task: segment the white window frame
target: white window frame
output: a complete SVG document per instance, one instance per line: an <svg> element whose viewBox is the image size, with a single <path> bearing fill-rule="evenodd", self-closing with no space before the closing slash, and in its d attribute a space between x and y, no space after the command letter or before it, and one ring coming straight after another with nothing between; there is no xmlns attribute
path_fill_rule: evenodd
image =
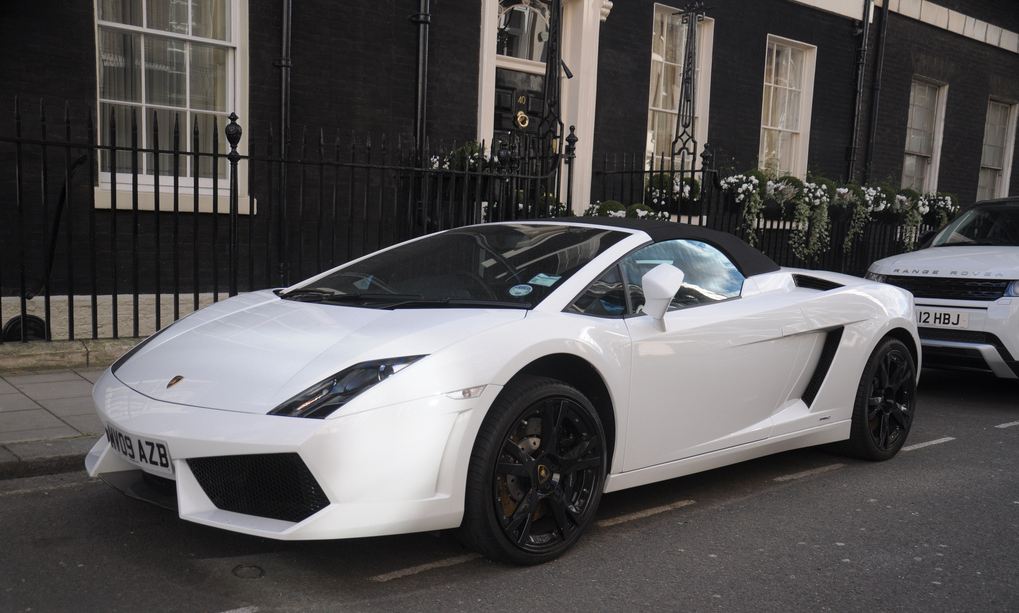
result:
<svg viewBox="0 0 1019 613"><path fill-rule="evenodd" d="M791 175L801 179L806 179L810 139L812 106L817 54L817 46L772 34L767 34L765 49L765 56L771 43L798 48L803 52L802 82L800 92L799 127L797 145L794 152L795 158L791 165ZM764 160L760 153L764 138L764 130L773 128L766 128L762 122L760 126L758 152L758 169L764 169ZM760 106L763 115L764 93L766 86L766 78L767 63L765 60L765 72L762 76L762 97Z"/></svg>
<svg viewBox="0 0 1019 613"><path fill-rule="evenodd" d="M910 82L910 92L914 81L933 86L937 89L937 98L935 109L931 158L926 173L923 192L928 193L933 193L937 192L940 163L948 92L948 84L918 75L912 75ZM906 136L908 140L908 109L907 111ZM903 161L907 154L904 142L903 149ZM900 176L900 186L902 181Z"/></svg>
<svg viewBox="0 0 1019 613"><path fill-rule="evenodd" d="M103 20L99 16L99 0L93 0L93 24L96 50L95 67L97 113L101 113L102 105L106 103L139 108L163 108L167 110L186 110L181 107L169 107L144 103L102 99L99 85L101 71L99 52L101 28L201 43L231 49L227 60L228 98L227 111L203 112L221 117L219 140L221 147L229 147L223 130L229 121L225 118L231 112L237 112L242 128L248 115L248 71L249 67L248 22L248 0L230 0L230 41L212 39ZM194 195L194 177L181 175L178 181L178 211L229 214L229 164L224 172L220 174L214 187L212 178L198 178L198 201L196 206ZM144 171L144 154L139 154L138 195L138 210L155 211L156 178ZM98 185L94 187L96 209L111 209L113 204L112 173L101 170L98 174ZM134 205L132 184L133 176L130 172L118 172L116 190L117 210L132 209ZM254 201L248 196L248 163L238 163L238 211L242 214L254 213ZM173 211L173 176L171 172L161 172L159 178L159 211ZM139 148L144 147L144 122L148 120L144 115L139 117ZM102 117L96 116L97 143L103 143ZM242 137L237 150L243 157L248 154L247 140ZM180 126L183 142L190 134L193 126ZM142 61L140 86L144 93L145 71ZM164 133L172 133L172 126L159 126ZM190 157L182 144L181 160ZM143 16L147 10L147 0L141 0ZM218 203L214 210L214 192L218 192ZM131 129L127 126L118 126L118 132ZM140 53L145 53L142 43Z"/></svg>
<svg viewBox="0 0 1019 613"><path fill-rule="evenodd" d="M991 96L988 100L987 108L990 109L990 104L994 103L1007 106L1008 110L1002 159L1001 178L991 198L1005 198L1009 193L1016 139L1017 119L1019 119L1019 103ZM981 152L981 160L980 171L990 167L984 167ZM978 193L979 191L979 175L978 177Z"/></svg>
<svg viewBox="0 0 1019 613"><path fill-rule="evenodd" d="M710 121L709 119L712 57L713 49L714 19L706 17L698 24L696 59L696 85L694 105L694 137L697 143L697 149L694 156L694 168L700 168L701 162L700 156L704 146L708 141ZM679 13L680 9L667 5L655 3L652 15L651 32L654 32L656 16L659 10ZM647 131L645 149L645 164L649 161L654 153L650 139L650 130ZM678 115L677 109L666 109L649 106L647 112L648 124L650 128L651 111L664 112ZM648 91L653 85L653 65L649 73Z"/></svg>

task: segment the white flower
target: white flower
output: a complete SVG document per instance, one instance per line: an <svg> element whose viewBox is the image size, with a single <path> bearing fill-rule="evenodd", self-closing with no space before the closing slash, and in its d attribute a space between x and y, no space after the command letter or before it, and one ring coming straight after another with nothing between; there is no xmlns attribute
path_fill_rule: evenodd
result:
<svg viewBox="0 0 1019 613"><path fill-rule="evenodd" d="M608 214L609 217L624 217L626 216L626 212L624 211L609 211Z"/></svg>

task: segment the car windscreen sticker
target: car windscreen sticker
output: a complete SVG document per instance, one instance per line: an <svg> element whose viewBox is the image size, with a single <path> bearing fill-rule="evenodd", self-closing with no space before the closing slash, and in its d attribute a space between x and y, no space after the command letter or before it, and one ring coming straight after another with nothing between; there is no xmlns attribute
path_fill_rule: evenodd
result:
<svg viewBox="0 0 1019 613"><path fill-rule="evenodd" d="M509 289L509 294L514 297L522 297L527 295L531 293L533 289L530 285L524 284L519 284L514 286Z"/></svg>
<svg viewBox="0 0 1019 613"><path fill-rule="evenodd" d="M371 285L373 281L373 275L369 275L353 283L356 288L362 290L367 290Z"/></svg>
<svg viewBox="0 0 1019 613"><path fill-rule="evenodd" d="M552 287L562 276L547 275L543 273L539 273L532 278L529 283L534 285L538 285L546 287Z"/></svg>

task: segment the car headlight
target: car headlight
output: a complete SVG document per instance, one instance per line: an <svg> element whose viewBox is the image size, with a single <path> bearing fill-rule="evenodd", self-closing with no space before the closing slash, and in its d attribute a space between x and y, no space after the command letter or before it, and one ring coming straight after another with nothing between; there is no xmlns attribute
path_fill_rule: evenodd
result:
<svg viewBox="0 0 1019 613"><path fill-rule="evenodd" d="M886 275L876 273L872 271L868 271L865 276L866 279L880 283L884 283L886 280Z"/></svg>
<svg viewBox="0 0 1019 613"><path fill-rule="evenodd" d="M1019 297L1019 280L1015 280L1010 283L1007 287L1004 295L1007 297Z"/></svg>
<svg viewBox="0 0 1019 613"><path fill-rule="evenodd" d="M269 415L275 415L321 419L331 414L362 393L425 356L418 355L363 362L352 366L339 372L298 394L270 411Z"/></svg>

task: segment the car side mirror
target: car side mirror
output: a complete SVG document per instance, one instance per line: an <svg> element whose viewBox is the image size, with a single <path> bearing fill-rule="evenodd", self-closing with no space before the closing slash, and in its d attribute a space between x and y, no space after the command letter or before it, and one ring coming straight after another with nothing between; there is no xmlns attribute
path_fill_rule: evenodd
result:
<svg viewBox="0 0 1019 613"><path fill-rule="evenodd" d="M645 301L643 311L657 321L661 323L666 312L673 298L682 286L685 275L683 271L670 264L664 263L658 265L643 275L641 283Z"/></svg>

